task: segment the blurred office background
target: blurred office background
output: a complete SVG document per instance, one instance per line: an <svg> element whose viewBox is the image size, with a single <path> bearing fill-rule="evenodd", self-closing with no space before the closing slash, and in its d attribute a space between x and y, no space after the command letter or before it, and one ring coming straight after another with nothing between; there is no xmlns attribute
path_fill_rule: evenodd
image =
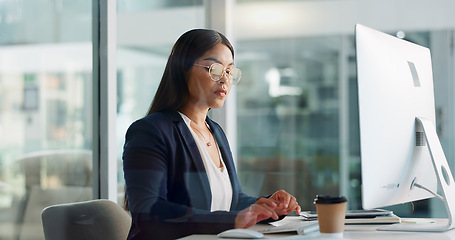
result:
<svg viewBox="0 0 455 240"><path fill-rule="evenodd" d="M93 60L106 53L93 50L99 42L94 30L101 23L95 6L105 6L102 0L0 0L0 239L43 239L40 215L42 208L53 204L105 197L101 166L114 167L98 154L104 150L99 143L98 110L101 101L98 92L105 91L116 96L116 114L106 120L114 123L115 146L108 158L115 158L116 180L108 179L108 184L116 193L109 196L121 204L124 186L121 155L125 131L131 122L144 116L157 88L172 45L183 32L193 28L214 28L224 33L234 43L236 65L243 70L243 79L233 89L225 108L211 111L212 117L223 125L229 137L244 191L252 195L265 195L282 188L295 195L304 210L313 210L312 200L317 193L347 195L350 209L361 209L360 157L354 38L354 24L360 23L430 48L432 53L435 88L438 133L452 170L455 164L454 77L455 2L448 0L288 0L115 0L115 16L106 19L115 24L116 47L114 56L116 62L113 88L106 89L95 80L98 66ZM444 210L437 198L391 207L400 216L444 217Z"/></svg>

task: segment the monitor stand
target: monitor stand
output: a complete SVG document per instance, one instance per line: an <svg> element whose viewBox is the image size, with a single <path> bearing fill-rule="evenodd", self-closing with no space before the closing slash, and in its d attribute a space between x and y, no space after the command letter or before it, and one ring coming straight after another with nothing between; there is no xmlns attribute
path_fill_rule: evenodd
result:
<svg viewBox="0 0 455 240"><path fill-rule="evenodd" d="M424 133L432 160L433 165L438 181L438 183L442 190L443 199L448 216L447 221L432 223L426 223L418 224L420 223L411 224L403 223L390 225L378 228L378 230L389 231L400 231L437 232L446 231L455 228L455 191L454 180L441 145L433 122L425 118L416 117L416 121L420 123L423 129Z"/></svg>

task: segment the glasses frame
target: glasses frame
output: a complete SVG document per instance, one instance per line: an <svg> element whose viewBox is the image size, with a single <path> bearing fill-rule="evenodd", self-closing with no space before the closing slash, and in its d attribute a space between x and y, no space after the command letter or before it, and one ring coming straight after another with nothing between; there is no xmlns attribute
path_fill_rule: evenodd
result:
<svg viewBox="0 0 455 240"><path fill-rule="evenodd" d="M226 75L228 79L233 85L237 84L240 80L242 76L242 73L240 69L234 67L229 73L226 71L227 67L225 67L220 63L214 62L216 63L213 63L209 66L199 64L195 63L192 65L203 67L208 69L209 70L209 74L211 79L216 82L220 81L222 77L226 74ZM223 67L223 71L219 78L217 79L214 78L211 72L213 68L214 65L219 65ZM232 70L238 70L240 74L238 80L236 81L235 82L231 74Z"/></svg>

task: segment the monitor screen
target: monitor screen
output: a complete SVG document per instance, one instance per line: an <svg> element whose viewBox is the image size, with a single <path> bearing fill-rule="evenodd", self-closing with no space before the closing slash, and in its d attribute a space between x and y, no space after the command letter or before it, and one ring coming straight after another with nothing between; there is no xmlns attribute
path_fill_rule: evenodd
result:
<svg viewBox="0 0 455 240"><path fill-rule="evenodd" d="M357 67L360 135L362 180L362 204L364 209L372 209L434 197L428 191L412 186L417 183L435 192L438 184L432 161L421 125L416 121L416 117L426 118L435 126L435 109L431 58L429 49L358 24L355 30Z"/></svg>

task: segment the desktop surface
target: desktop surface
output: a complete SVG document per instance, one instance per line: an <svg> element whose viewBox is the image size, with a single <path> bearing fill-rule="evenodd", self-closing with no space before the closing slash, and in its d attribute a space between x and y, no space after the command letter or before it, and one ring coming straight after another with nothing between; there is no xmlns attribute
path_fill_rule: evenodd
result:
<svg viewBox="0 0 455 240"><path fill-rule="evenodd" d="M349 239L354 240L358 239L367 240L385 240L383 239L392 240L396 239L399 240L430 240L434 239L443 240L455 240L455 230L451 230L443 232L414 232L392 231L377 231L376 229L385 225L363 224L357 225L345 225L345 231L342 239ZM285 240L300 239L337 239L335 238L323 238L318 232L305 235L299 235L295 232L293 233L280 233L264 234L264 239L281 239ZM201 234L199 235L194 235L183 238L184 240L227 239L225 238L219 238L215 235L205 235ZM263 224L256 224L249 229L258 231L269 228L271 225ZM285 218L286 221L301 221L301 218L296 216L290 216ZM432 219L430 220L438 222L441 221L447 221L447 219ZM410 224L419 224L417 223L407 223Z"/></svg>

